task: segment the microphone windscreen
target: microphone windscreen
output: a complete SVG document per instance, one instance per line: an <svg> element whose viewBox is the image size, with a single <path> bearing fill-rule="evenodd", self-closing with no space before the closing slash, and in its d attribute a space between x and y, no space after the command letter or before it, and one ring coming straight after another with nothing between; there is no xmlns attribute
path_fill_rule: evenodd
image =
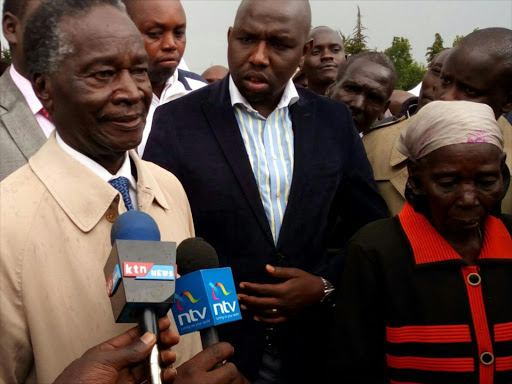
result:
<svg viewBox="0 0 512 384"><path fill-rule="evenodd" d="M178 266L178 271L180 275L185 275L192 272L203 269L219 268L219 262L217 254L214 248L207 242L204 239L197 237L184 240L178 247L176 253L176 262Z"/></svg>
<svg viewBox="0 0 512 384"><path fill-rule="evenodd" d="M128 240L161 241L160 232L157 224L151 216L141 211L132 210L124 213L119 216L114 223L111 230L111 244L113 245L117 239Z"/></svg>

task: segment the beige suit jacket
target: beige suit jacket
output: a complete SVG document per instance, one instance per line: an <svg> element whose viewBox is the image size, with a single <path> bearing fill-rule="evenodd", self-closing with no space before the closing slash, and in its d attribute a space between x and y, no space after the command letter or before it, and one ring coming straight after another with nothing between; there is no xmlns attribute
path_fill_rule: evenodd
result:
<svg viewBox="0 0 512 384"><path fill-rule="evenodd" d="M397 145L401 132L414 117L380 128L371 131L363 136L362 140L374 172L374 176L382 196L386 202L391 213L394 216L400 212L405 202L405 188L407 183L408 175L406 157L398 151ZM503 132L505 139L504 150L507 154L507 158L506 163L512 172L512 127L504 117L500 117L498 122ZM502 212L508 214L512 214L512 188L511 186L502 202Z"/></svg>
<svg viewBox="0 0 512 384"><path fill-rule="evenodd" d="M115 324L109 300L107 296L103 268L111 249L110 234L112 223L118 215L126 210L118 192L94 173L76 161L59 147L54 134L27 164L0 183L0 382L8 384L23 383L51 383L75 359L81 356L87 349L119 334L134 325L130 324ZM134 150L128 153L136 167L138 176L137 189L139 209L151 215L159 225L162 240L179 242L195 235L188 200L180 183L172 174L153 164L139 159ZM195 333L182 337L176 349L179 365L201 350L199 335Z"/></svg>
<svg viewBox="0 0 512 384"><path fill-rule="evenodd" d="M30 109L24 97L12 79L8 68L0 78L0 181L19 168L27 163L28 159L37 152L37 151L47 140L33 113Z"/></svg>
<svg viewBox="0 0 512 384"><path fill-rule="evenodd" d="M415 116L399 121L389 125L372 130L363 136L362 140L369 160L372 166L376 182L380 192L385 201L392 216L397 215L401 210L405 202L405 189L408 177L407 164L407 158L398 151L396 147L402 130L406 127L410 120Z"/></svg>

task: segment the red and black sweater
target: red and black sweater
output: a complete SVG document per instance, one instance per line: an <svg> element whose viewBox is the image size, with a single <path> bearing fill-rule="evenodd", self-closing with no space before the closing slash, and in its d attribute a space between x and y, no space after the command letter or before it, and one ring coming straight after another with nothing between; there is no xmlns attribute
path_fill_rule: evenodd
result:
<svg viewBox="0 0 512 384"><path fill-rule="evenodd" d="M398 217L369 224L356 235L350 244L343 276L338 292L336 324L337 333L334 339L332 381L338 383L512 383L512 216L489 217L485 224L483 247L476 266L469 266L435 230L424 216L414 211L411 205L407 204Z"/></svg>

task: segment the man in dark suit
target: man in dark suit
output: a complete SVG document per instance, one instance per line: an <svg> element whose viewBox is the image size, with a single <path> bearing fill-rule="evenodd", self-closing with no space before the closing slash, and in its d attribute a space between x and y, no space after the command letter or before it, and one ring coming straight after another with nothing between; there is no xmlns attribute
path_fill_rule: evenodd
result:
<svg viewBox="0 0 512 384"><path fill-rule="evenodd" d="M239 8L233 26L228 33L228 58L230 75L218 82L158 108L144 157L172 171L182 182L190 201L197 234L212 244L218 252L221 265L230 266L240 288L239 297L244 319L219 329L220 338L234 344L236 365L254 383L322 382L320 367L326 357L325 347L329 331L330 307L327 302L341 271L341 255L327 256L327 240L331 217L342 217L345 241L365 223L387 216L387 209L377 190L365 152L347 107L302 88L296 89L290 80L301 59L312 46L307 38L311 22L311 13L308 1L244 0Z"/></svg>

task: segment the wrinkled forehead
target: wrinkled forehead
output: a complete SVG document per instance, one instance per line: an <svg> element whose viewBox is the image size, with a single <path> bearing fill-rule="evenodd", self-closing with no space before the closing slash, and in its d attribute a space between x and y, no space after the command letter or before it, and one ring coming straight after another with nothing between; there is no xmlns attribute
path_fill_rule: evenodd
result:
<svg viewBox="0 0 512 384"><path fill-rule="evenodd" d="M387 68L381 65L368 60L362 59L358 59L350 65L343 76L342 81L353 81L359 79L367 81L370 84L376 85L376 84L388 86L391 76L391 71Z"/></svg>
<svg viewBox="0 0 512 384"><path fill-rule="evenodd" d="M59 26L59 30L62 38L72 51L75 58L83 56L95 57L108 56L115 54L124 55L143 54L145 51L140 33L128 16L116 8L109 6L97 6L86 13L75 16L71 16L63 17Z"/></svg>

